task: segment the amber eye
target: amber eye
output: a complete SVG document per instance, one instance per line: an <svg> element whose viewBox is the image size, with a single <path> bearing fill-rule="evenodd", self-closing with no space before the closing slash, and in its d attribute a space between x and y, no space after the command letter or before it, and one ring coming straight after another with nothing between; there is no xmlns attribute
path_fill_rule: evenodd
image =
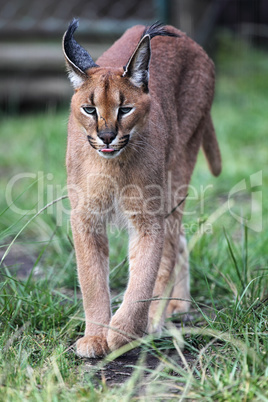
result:
<svg viewBox="0 0 268 402"><path fill-rule="evenodd" d="M130 112L132 109L132 107L120 107L119 110L119 114L121 115L125 115L129 113L130 113Z"/></svg>
<svg viewBox="0 0 268 402"><path fill-rule="evenodd" d="M96 108L94 107L89 106L85 106L81 108L86 112L84 113L86 113L90 115L92 115L96 113Z"/></svg>

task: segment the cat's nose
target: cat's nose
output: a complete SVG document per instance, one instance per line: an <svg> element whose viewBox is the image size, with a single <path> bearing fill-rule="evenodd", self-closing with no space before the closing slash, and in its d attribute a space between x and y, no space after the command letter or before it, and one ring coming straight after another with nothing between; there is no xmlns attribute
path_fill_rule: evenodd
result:
<svg viewBox="0 0 268 402"><path fill-rule="evenodd" d="M100 139L104 142L104 144L108 145L115 139L116 135L117 134L111 131L103 131L105 132L100 132L98 135Z"/></svg>

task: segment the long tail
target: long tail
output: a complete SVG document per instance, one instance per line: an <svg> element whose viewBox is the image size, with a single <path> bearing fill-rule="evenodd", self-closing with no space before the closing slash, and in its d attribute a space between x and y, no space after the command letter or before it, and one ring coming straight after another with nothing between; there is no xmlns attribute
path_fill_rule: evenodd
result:
<svg viewBox="0 0 268 402"><path fill-rule="evenodd" d="M219 147L214 128L212 120L210 115L209 113L206 119L203 135L202 146L205 155L208 162L209 167L213 175L218 176L221 172L221 156Z"/></svg>

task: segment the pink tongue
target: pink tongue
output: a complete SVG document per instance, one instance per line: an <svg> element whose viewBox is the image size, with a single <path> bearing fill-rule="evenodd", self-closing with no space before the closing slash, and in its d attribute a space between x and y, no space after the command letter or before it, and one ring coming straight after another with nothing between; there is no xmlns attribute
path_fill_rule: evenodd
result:
<svg viewBox="0 0 268 402"><path fill-rule="evenodd" d="M102 152L114 152L114 150L109 148L105 148L100 151Z"/></svg>

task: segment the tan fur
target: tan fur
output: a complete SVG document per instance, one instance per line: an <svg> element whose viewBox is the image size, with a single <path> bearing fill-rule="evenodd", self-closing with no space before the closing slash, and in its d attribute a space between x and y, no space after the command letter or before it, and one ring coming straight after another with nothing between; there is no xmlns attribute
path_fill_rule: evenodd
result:
<svg viewBox="0 0 268 402"><path fill-rule="evenodd" d="M71 220L76 253L79 279L82 291L86 322L85 336L77 342L77 353L82 356L93 357L102 355L144 334L147 330L158 331L164 323L164 318L175 312L186 312L189 307L189 273L185 239L180 228L183 205L173 212L166 220L165 216L185 197L200 146L202 146L213 173L219 175L221 167L220 155L210 115L214 89L214 66L204 51L184 34L172 27L166 28L181 37L156 37L151 40L151 50L149 94L142 87L136 86L127 76L123 76L123 68L135 50L144 28L138 25L126 32L97 62L99 67L88 68L86 78L77 88L72 99L68 133L67 163L69 194L72 210ZM129 249L130 277L122 305L112 318L108 283L109 269L109 251L105 225L116 215L129 227ZM113 148L120 149L125 135L131 133L128 144L114 158L104 158L98 152L103 146L97 132L113 132L118 125L118 132ZM116 112L123 96L125 106L132 106L136 109L118 121ZM81 112L81 105L91 105L92 99L98 110L98 120ZM156 301L151 302L146 299L172 295L185 301L174 300L169 303ZM88 134L91 138L91 146L87 138Z"/></svg>

